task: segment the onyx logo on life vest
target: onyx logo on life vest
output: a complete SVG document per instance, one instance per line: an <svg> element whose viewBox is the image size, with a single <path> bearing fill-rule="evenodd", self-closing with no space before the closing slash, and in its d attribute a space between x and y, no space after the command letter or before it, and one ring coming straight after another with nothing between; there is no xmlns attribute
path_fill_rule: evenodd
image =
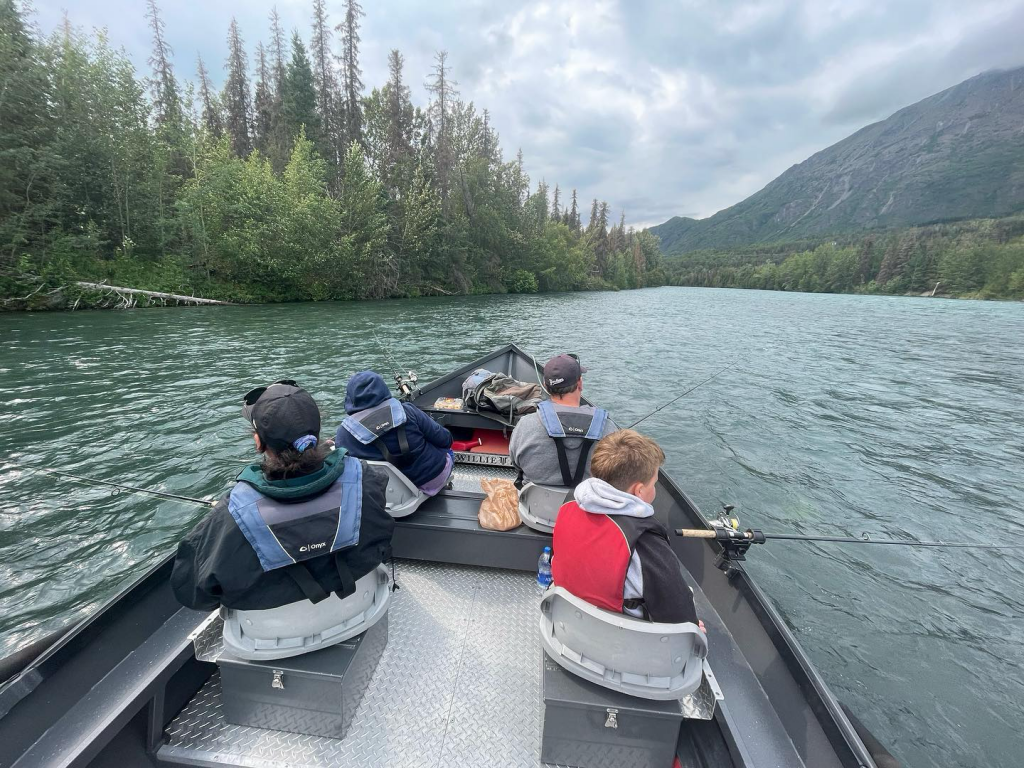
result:
<svg viewBox="0 0 1024 768"><path fill-rule="evenodd" d="M382 431L387 428L390 427L391 423L390 421L386 421L375 426L373 431L378 432Z"/></svg>
<svg viewBox="0 0 1024 768"><path fill-rule="evenodd" d="M303 553L306 552L313 551L325 548L328 544L325 542L316 542L318 543L313 543L300 547L299 551Z"/></svg>
<svg viewBox="0 0 1024 768"><path fill-rule="evenodd" d="M563 424L563 428L565 432L569 433L586 434L588 430L583 428L572 426L567 426Z"/></svg>

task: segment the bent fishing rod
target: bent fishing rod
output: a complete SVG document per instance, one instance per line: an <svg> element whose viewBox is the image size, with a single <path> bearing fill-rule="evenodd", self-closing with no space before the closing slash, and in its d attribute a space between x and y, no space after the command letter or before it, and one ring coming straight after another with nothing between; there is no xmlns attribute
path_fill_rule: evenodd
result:
<svg viewBox="0 0 1024 768"><path fill-rule="evenodd" d="M400 392L406 397L411 397L414 391L413 387L417 382L417 375L410 369L404 377L401 371L404 367L400 365L390 349L382 340L379 335L375 326L372 330L376 342L387 359L392 369L393 376Z"/></svg>
<svg viewBox="0 0 1024 768"><path fill-rule="evenodd" d="M655 414L707 383L711 381L724 372L732 367L736 360L733 360L706 378L689 388L679 395L660 406L627 427L627 429L632 429Z"/></svg>
<svg viewBox="0 0 1024 768"><path fill-rule="evenodd" d="M117 495L122 492L126 492L151 495L156 497L195 504L208 507L213 506L217 503L215 499L204 499L138 487L47 468L37 468L32 471L68 478L81 483L107 486L115 489L112 495Z"/></svg>

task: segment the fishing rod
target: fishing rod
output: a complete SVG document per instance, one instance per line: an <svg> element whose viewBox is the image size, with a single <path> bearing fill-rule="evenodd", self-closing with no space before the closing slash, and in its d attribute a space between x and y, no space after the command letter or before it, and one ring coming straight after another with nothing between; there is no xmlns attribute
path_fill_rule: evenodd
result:
<svg viewBox="0 0 1024 768"><path fill-rule="evenodd" d="M387 358L392 369L392 373L397 384L399 391L407 398L413 394L414 386L418 380L417 376L414 371L408 370L408 374L404 375L400 371L404 368L398 362L389 348L381 339L377 332L376 327L373 327L373 334L376 341Z"/></svg>
<svg viewBox="0 0 1024 768"><path fill-rule="evenodd" d="M770 540L886 545L897 546L994 550L1011 549L1024 549L1024 543L1004 544L928 541L909 541L893 539L870 539L866 534L860 538L855 537L789 533L765 533L758 529L739 530L739 521L728 514L735 508L731 505L725 505L723 513L716 519L709 521L711 529L675 529L674 534L686 538L714 539L724 547L714 564L729 574L731 562L745 560L745 555L752 544L764 544Z"/></svg>
<svg viewBox="0 0 1024 768"><path fill-rule="evenodd" d="M693 391L714 379L722 373L731 368L736 361L734 360L703 380L686 390L676 397L660 406L627 427L627 429L632 429L636 426Z"/></svg>
<svg viewBox="0 0 1024 768"><path fill-rule="evenodd" d="M142 488L114 482L47 468L39 468L34 471L67 478L86 484L93 484L111 487L116 489L113 495L117 495L123 491L150 495L170 500L175 500L205 506L213 506L218 502L213 499L203 499L166 492Z"/></svg>

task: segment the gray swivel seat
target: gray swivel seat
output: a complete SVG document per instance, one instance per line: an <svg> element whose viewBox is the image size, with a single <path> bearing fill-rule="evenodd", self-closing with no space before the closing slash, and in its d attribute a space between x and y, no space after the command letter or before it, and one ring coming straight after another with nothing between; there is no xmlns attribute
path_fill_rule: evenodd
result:
<svg viewBox="0 0 1024 768"><path fill-rule="evenodd" d="M386 494L386 508L389 514L395 519L411 515L425 501L430 497L425 494L406 477L403 473L390 463L381 461L366 461L367 464L387 473L388 479Z"/></svg>
<svg viewBox="0 0 1024 768"><path fill-rule="evenodd" d="M567 502L573 500L573 489L566 487L540 485L527 482L519 492L519 508L520 516L524 524L533 529L541 532L552 533L560 507Z"/></svg>
<svg viewBox="0 0 1024 768"><path fill-rule="evenodd" d="M542 644L550 657L569 672L609 689L641 698L664 701L682 698L700 687L707 650L706 637L697 625L653 623L597 608L560 587L552 586L545 592L541 605L540 627Z"/></svg>
<svg viewBox="0 0 1024 768"><path fill-rule="evenodd" d="M342 599L333 594L316 604L305 600L266 610L240 610L221 608L221 614L224 621L223 634L225 649L235 657L248 660L266 661L291 657L336 645L368 630L386 615L391 598L388 574L384 565L380 565L356 581L354 594Z"/></svg>

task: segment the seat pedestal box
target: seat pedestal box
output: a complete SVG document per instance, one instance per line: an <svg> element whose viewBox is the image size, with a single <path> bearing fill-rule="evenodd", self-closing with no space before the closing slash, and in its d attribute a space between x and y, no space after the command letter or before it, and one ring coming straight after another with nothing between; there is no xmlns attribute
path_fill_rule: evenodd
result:
<svg viewBox="0 0 1024 768"><path fill-rule="evenodd" d="M541 755L542 762L584 768L672 768L683 716L679 701L651 701L612 691L572 675L542 652L543 676L543 693L545 708Z"/></svg>
<svg viewBox="0 0 1024 768"><path fill-rule="evenodd" d="M386 614L380 621L364 633L342 643L303 655L271 661L251 661L239 659L225 652L218 661L222 681L224 716L229 723L331 738L343 738L367 688L387 642L388 622Z"/></svg>

